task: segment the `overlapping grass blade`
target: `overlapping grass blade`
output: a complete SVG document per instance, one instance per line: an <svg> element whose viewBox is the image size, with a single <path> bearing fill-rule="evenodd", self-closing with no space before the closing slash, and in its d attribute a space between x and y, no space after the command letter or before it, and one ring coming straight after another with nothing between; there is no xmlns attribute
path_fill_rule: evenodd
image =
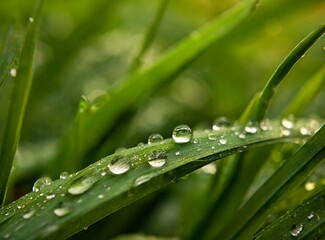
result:
<svg viewBox="0 0 325 240"><path fill-rule="evenodd" d="M257 190L255 194L240 208L235 217L232 218L232 224L226 228L220 235L225 239L237 238L242 239L250 238L258 229L265 219L274 203L285 197L285 193L289 191L303 182L314 168L324 159L325 149L325 126L323 126L303 147L283 164L278 171L273 174L270 179Z"/></svg>
<svg viewBox="0 0 325 240"><path fill-rule="evenodd" d="M29 22L21 54L17 71L17 75L14 81L13 87L10 98L8 117L2 138L6 140L2 142L0 150L0 167L1 171L0 180L0 201L3 202L4 200L7 184L16 150L18 143L26 106L28 100L30 89L32 84L33 66L33 59L36 40L37 35L41 19L43 1L39 0L36 5L35 12L32 16L32 21Z"/></svg>
<svg viewBox="0 0 325 240"><path fill-rule="evenodd" d="M188 64L218 39L223 36L237 25L251 13L255 6L255 0L251 0L242 2L226 12L211 21L199 30L194 32L180 43L165 54L153 65L142 71L133 74L114 89L110 93L107 103L101 108L89 116L81 127L82 134L88 138L81 139L84 148L80 156L82 157L108 135L118 121L119 117L125 113L137 109L140 104L148 100L151 95L166 81L182 70ZM65 157L65 154L60 155Z"/></svg>
<svg viewBox="0 0 325 240"><path fill-rule="evenodd" d="M306 199L300 204L295 209L288 212L272 223L256 235L254 239L289 239L293 237L296 237L300 239L320 239L324 236L325 216L325 208L324 204L325 194L325 187L322 187L318 192L314 194L310 197Z"/></svg>
<svg viewBox="0 0 325 240"><path fill-rule="evenodd" d="M81 230L85 227L136 200L175 181L179 178L211 162L242 150L274 143L286 141L294 141L305 137L299 133L299 128L308 123L304 120L297 122L297 127L289 137L281 135L279 121L272 122L273 131L264 131L257 134L249 135L244 139L239 138L235 131L231 128L225 129L225 133L215 133L227 139L227 144L221 144L218 139L214 140L208 139L208 131L196 131L191 142L184 144L175 143L171 138L155 143L129 149L116 153L97 162L77 173L63 179L56 180L50 185L37 192L30 193L0 210L0 238L9 235L16 239L33 239L46 238L50 239L65 238ZM161 167L153 167L148 164L149 160L158 156L167 162ZM109 167L118 162L125 172L113 174ZM129 167L129 171L125 170L125 163ZM19 226L19 231L14 230Z"/></svg>

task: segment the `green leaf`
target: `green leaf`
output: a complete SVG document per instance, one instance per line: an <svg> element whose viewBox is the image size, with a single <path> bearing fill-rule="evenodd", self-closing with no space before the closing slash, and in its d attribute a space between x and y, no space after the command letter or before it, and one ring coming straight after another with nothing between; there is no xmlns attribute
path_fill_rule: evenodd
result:
<svg viewBox="0 0 325 240"><path fill-rule="evenodd" d="M17 71L17 76L13 79L14 83L9 102L10 102L8 116L2 137L5 139L0 147L0 167L1 171L0 178L0 202L4 201L8 180L12 166L12 164L16 151L17 146L19 141L20 133L31 86L32 85L33 65L33 59L36 40L37 35L40 24L42 11L43 1L41 0L36 3L34 15L33 13L31 20L28 24L28 28L26 34L21 54Z"/></svg>
<svg viewBox="0 0 325 240"><path fill-rule="evenodd" d="M303 182L314 168L324 159L325 149L325 125L290 158L281 166L279 170L274 173L266 183L261 186L255 193L238 211L235 217L232 218L232 224L219 234L224 239L228 239L237 238L242 239L251 238L255 231L256 232L267 216L271 208L275 203L286 196L286 193Z"/></svg>
<svg viewBox="0 0 325 240"><path fill-rule="evenodd" d="M260 232L256 235L254 239L289 239L293 237L301 239L321 239L324 235L325 213L325 208L324 204L325 198L325 187L323 186L318 192L314 194L310 197L306 199L297 207L293 210L288 212L275 221Z"/></svg>
<svg viewBox="0 0 325 240"><path fill-rule="evenodd" d="M86 152L95 147L104 137L108 135L118 121L120 116L124 113L136 109L142 103L148 100L151 95L166 81L170 79L184 68L200 54L237 25L251 13L255 6L256 1L251 0L249 1L244 1L234 7L211 21L199 30L194 32L188 37L182 41L164 55L154 64L150 67L142 71L136 72L124 81L118 86L110 92L108 100L106 104L92 114L85 120L80 129L87 138L80 139L81 143L84 148L81 154L81 158L85 156ZM66 154L60 154L62 157Z"/></svg>
<svg viewBox="0 0 325 240"><path fill-rule="evenodd" d="M304 120L299 120L290 136L282 136L281 131L281 124L277 121L272 122L273 131L260 131L255 134L247 134L245 139L239 137L237 133L243 131L243 127L239 125L228 128L221 132L212 130L204 131L195 131L192 140L187 143L175 143L171 138L159 142L131 148L104 158L81 171L71 175L65 179L60 179L47 186L39 184L40 180L36 183L41 190L37 192L32 192L0 210L0 237L6 237L9 233L11 237L17 239L33 239L46 238L50 239L65 238L70 236L102 218L136 200L175 181L181 177L213 161L250 148L280 142L295 142L306 137L300 134L299 129L308 123ZM151 167L148 160L158 159L158 165ZM18 227L20 231L15 231Z"/></svg>
<svg viewBox="0 0 325 240"><path fill-rule="evenodd" d="M260 94L259 99L256 104L255 109L252 110L251 115L251 119L258 120L262 120L265 116L271 101L275 93L278 86L284 78L296 63L317 40L324 34L325 30L325 23L311 33L298 44L288 55L278 67L271 77L266 85Z"/></svg>

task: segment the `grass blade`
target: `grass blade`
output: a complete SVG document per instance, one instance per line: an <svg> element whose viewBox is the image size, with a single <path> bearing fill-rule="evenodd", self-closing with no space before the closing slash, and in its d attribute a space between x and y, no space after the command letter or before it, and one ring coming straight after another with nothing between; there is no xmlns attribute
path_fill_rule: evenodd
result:
<svg viewBox="0 0 325 240"><path fill-rule="evenodd" d="M287 116L291 114L295 114L297 115L301 114L324 87L325 83L325 64L319 71L310 78L296 95L289 105L286 108L283 112L282 116Z"/></svg>
<svg viewBox="0 0 325 240"><path fill-rule="evenodd" d="M319 239L324 236L324 232L321 230L319 237L313 235L324 228L325 222L325 208L323 203L325 198L325 187L322 187L319 191L301 203L293 210L288 212L268 226L256 235L254 239L289 239L293 237L299 237L299 239ZM299 231L300 227L302 229Z"/></svg>
<svg viewBox="0 0 325 240"><path fill-rule="evenodd" d="M140 104L149 99L153 92L159 88L164 82L171 78L180 71L188 64L213 43L228 32L237 25L251 13L255 6L255 1L250 0L242 2L213 20L197 31L192 34L168 52L152 66L140 72L136 72L128 78L119 86L114 89L110 94L108 102L102 108L90 115L81 128L81 130L86 138L81 140L84 147L82 156L83 156L108 135L118 121L119 117L124 113L136 109Z"/></svg>
<svg viewBox="0 0 325 240"><path fill-rule="evenodd" d="M302 148L282 165L278 171L274 173L268 181L258 190L255 193L240 209L232 220L232 225L224 230L220 235L224 239L241 238L243 239L250 238L258 228L266 216L270 206L281 198L286 196L284 193L289 191L293 188L302 183L302 182L315 167L324 159L325 149L325 126L323 126ZM236 216L242 216L239 218Z"/></svg>
<svg viewBox="0 0 325 240"><path fill-rule="evenodd" d="M295 47L278 67L271 77L266 85L260 94L259 99L256 104L256 106L253 110L251 114L251 118L255 120L262 120L265 116L271 101L275 93L277 88L280 83L296 63L317 40L324 34L325 30L325 23L311 33L305 38Z"/></svg>
<svg viewBox="0 0 325 240"><path fill-rule="evenodd" d="M201 131L194 132L193 139L185 144L177 144L171 138L155 143L129 149L116 153L93 164L81 171L68 177L54 181L51 185L42 185L42 189L37 192L30 193L0 210L0 239L10 233L10 237L17 239L37 239L42 238L55 239L68 237L107 215L144 196L173 182L179 178L211 162L237 152L244 146L248 148L284 141L294 141L305 137L300 134L299 127L306 125L306 120L300 120L290 137L281 136L279 121L273 121L273 131L264 131L257 134L247 136L245 140L239 138L231 128L226 129L224 133ZM160 167L152 167L147 163L153 156L164 159L166 163ZM222 145L219 141L222 134L228 143ZM211 132L216 135L216 140L212 140L208 136ZM111 168L115 163L118 168ZM13 231L18 227L20 231Z"/></svg>
<svg viewBox="0 0 325 240"><path fill-rule="evenodd" d="M36 3L35 11L33 15L33 21L29 22L27 31L21 54L17 71L17 75L10 98L10 105L9 109L8 120L6 123L5 131L3 137L7 141L3 141L0 150L0 167L1 171L0 180L0 201L3 203L5 196L6 189L14 157L19 140L20 133L22 125L27 102L32 83L33 68L33 59L36 40L37 35L41 19L43 1L41 0Z"/></svg>

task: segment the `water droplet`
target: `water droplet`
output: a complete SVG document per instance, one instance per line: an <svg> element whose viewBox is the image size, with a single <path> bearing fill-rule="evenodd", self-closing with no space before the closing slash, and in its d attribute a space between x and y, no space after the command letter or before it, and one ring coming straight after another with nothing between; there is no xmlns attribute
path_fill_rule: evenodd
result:
<svg viewBox="0 0 325 240"><path fill-rule="evenodd" d="M51 199L55 198L55 194L50 194L46 196L47 201L48 200L52 200Z"/></svg>
<svg viewBox="0 0 325 240"><path fill-rule="evenodd" d="M114 174L118 175L121 174L125 173L125 172L129 171L130 167L130 165L129 165L124 157L119 157L121 158L114 159L114 161L108 165L109 170Z"/></svg>
<svg viewBox="0 0 325 240"><path fill-rule="evenodd" d="M12 77L16 77L17 76L17 72L16 68L11 68L10 70L10 74Z"/></svg>
<svg viewBox="0 0 325 240"><path fill-rule="evenodd" d="M30 23L34 22L34 19L32 17L29 17L29 22L32 22Z"/></svg>
<svg viewBox="0 0 325 240"><path fill-rule="evenodd" d="M239 152L243 152L247 150L247 145L246 147L245 145L240 147L236 150Z"/></svg>
<svg viewBox="0 0 325 240"><path fill-rule="evenodd" d="M64 180L68 178L69 176L70 175L66 172L62 172L60 175L60 179Z"/></svg>
<svg viewBox="0 0 325 240"><path fill-rule="evenodd" d="M68 189L68 193L72 194L73 195L79 195L84 193L90 189L94 183L94 179L89 177L87 178L82 178L75 181Z"/></svg>
<svg viewBox="0 0 325 240"><path fill-rule="evenodd" d="M280 131L281 136L290 136L291 132L291 130L287 128L282 127L281 126Z"/></svg>
<svg viewBox="0 0 325 240"><path fill-rule="evenodd" d="M245 139L246 138L246 134L244 133L239 133L238 137L241 139Z"/></svg>
<svg viewBox="0 0 325 240"><path fill-rule="evenodd" d="M175 142L178 143L186 143L190 141L192 137L192 131L190 127L186 125L180 125L176 126L173 132L172 136Z"/></svg>
<svg viewBox="0 0 325 240"><path fill-rule="evenodd" d="M150 144L162 141L163 139L163 138L160 134L156 133L152 134L151 134L148 139L148 144Z"/></svg>
<svg viewBox="0 0 325 240"><path fill-rule="evenodd" d="M258 132L258 125L256 121L250 121L246 124L245 128L245 132L250 134L254 134Z"/></svg>
<svg viewBox="0 0 325 240"><path fill-rule="evenodd" d="M291 229L290 234L294 237L298 237L301 233L303 230L303 224L294 224Z"/></svg>
<svg viewBox="0 0 325 240"><path fill-rule="evenodd" d="M181 155L179 151L178 150L175 154L176 156L180 156Z"/></svg>
<svg viewBox="0 0 325 240"><path fill-rule="evenodd" d="M273 128L271 121L268 119L263 119L260 123L260 128L264 131L271 131Z"/></svg>
<svg viewBox="0 0 325 240"><path fill-rule="evenodd" d="M104 194L100 194L96 197L99 199L100 199L104 198Z"/></svg>
<svg viewBox="0 0 325 240"><path fill-rule="evenodd" d="M316 187L314 182L306 182L304 187L306 187L304 188L308 191L311 191L315 189L315 187Z"/></svg>
<svg viewBox="0 0 325 240"><path fill-rule="evenodd" d="M35 214L36 210L30 210L30 211L26 213L23 215L23 219L29 219Z"/></svg>
<svg viewBox="0 0 325 240"><path fill-rule="evenodd" d="M289 115L289 116L284 118L281 120L281 124L284 128L291 129L294 127L294 117L293 115Z"/></svg>
<svg viewBox="0 0 325 240"><path fill-rule="evenodd" d="M227 142L228 141L227 138L226 138L223 136L221 136L220 140L219 138L219 143L223 145L225 145Z"/></svg>
<svg viewBox="0 0 325 240"><path fill-rule="evenodd" d="M213 141L217 140L218 136L218 134L216 132L212 131L211 130L208 134L208 139Z"/></svg>
<svg viewBox="0 0 325 240"><path fill-rule="evenodd" d="M10 233L9 233L5 235L4 238L7 239L10 237Z"/></svg>
<svg viewBox="0 0 325 240"><path fill-rule="evenodd" d="M60 204L60 206L54 210L54 214L59 217L62 217L67 215L70 214L72 209L69 207L65 205L67 204Z"/></svg>
<svg viewBox="0 0 325 240"><path fill-rule="evenodd" d="M52 181L49 177L44 177L37 179L33 186L33 190L34 192L38 192L45 188L46 187L50 185L51 185Z"/></svg>
<svg viewBox="0 0 325 240"><path fill-rule="evenodd" d="M116 149L115 152L115 153L119 153L124 151L128 148L124 147L120 147Z"/></svg>
<svg viewBox="0 0 325 240"><path fill-rule="evenodd" d="M217 171L217 169L216 164L212 163L209 164L204 166L200 169L204 172L204 173L214 175Z"/></svg>
<svg viewBox="0 0 325 240"><path fill-rule="evenodd" d="M307 219L310 220L314 217L314 213L312 212L307 215Z"/></svg>
<svg viewBox="0 0 325 240"><path fill-rule="evenodd" d="M301 127L300 129L300 133L305 136L309 136L313 135L313 133L312 129L311 129L308 127Z"/></svg>
<svg viewBox="0 0 325 240"><path fill-rule="evenodd" d="M137 178L134 183L134 186L138 186L150 180L151 178L152 180L153 174L146 174L148 175L144 175Z"/></svg>
<svg viewBox="0 0 325 240"><path fill-rule="evenodd" d="M100 174L101 176L105 176L107 173L106 171L102 171Z"/></svg>
<svg viewBox="0 0 325 240"><path fill-rule="evenodd" d="M213 122L213 124L212 129L218 131L230 126L231 125L230 121L225 117L223 116L218 118Z"/></svg>
<svg viewBox="0 0 325 240"><path fill-rule="evenodd" d="M164 151L158 150L154 150L152 154L150 155L148 163L152 166L155 167L159 167L163 166L166 162L167 157Z"/></svg>

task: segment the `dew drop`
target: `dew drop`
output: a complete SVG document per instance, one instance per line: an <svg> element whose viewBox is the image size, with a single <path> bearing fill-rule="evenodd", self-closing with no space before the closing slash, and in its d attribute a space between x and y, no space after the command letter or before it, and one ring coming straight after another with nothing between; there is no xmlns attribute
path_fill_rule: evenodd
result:
<svg viewBox="0 0 325 240"><path fill-rule="evenodd" d="M159 167L163 166L166 162L167 157L164 151L158 150L154 150L152 154L150 155L148 163L152 166L155 167Z"/></svg>
<svg viewBox="0 0 325 240"><path fill-rule="evenodd" d="M58 208L57 207L54 211L54 214L59 217L62 217L68 215L70 212L71 214L71 209L68 207L63 206Z"/></svg>
<svg viewBox="0 0 325 240"><path fill-rule="evenodd" d="M217 164L212 163L208 164L202 167L201 169L204 173L213 175L217 172L217 168L216 165Z"/></svg>
<svg viewBox="0 0 325 240"><path fill-rule="evenodd" d="M281 136L290 136L291 132L291 130L287 128L283 127L282 128L281 126L280 131Z"/></svg>
<svg viewBox="0 0 325 240"><path fill-rule="evenodd" d="M32 17L29 17L29 22L32 22L30 23L34 22L34 19Z"/></svg>
<svg viewBox="0 0 325 240"><path fill-rule="evenodd" d="M31 189L35 192L38 192L45 188L46 187L50 185L51 185L52 181L49 177L43 177L36 180L36 181L33 186L33 189Z"/></svg>
<svg viewBox="0 0 325 240"><path fill-rule="evenodd" d="M245 145L240 147L236 150L239 152L243 152L247 150L247 145L246 147Z"/></svg>
<svg viewBox="0 0 325 240"><path fill-rule="evenodd" d="M114 174L118 175L121 174L125 173L125 172L129 171L130 167L130 165L129 165L124 157L119 157L121 158L114 159L114 161L108 165L109 170Z"/></svg>
<svg viewBox="0 0 325 240"><path fill-rule="evenodd" d="M213 123L212 129L218 131L230 126L231 124L230 122L226 117L222 116L215 119L215 121Z"/></svg>
<svg viewBox="0 0 325 240"><path fill-rule="evenodd" d="M281 120L281 124L284 128L291 129L294 127L294 117L293 115L289 115L289 116L284 118Z"/></svg>
<svg viewBox="0 0 325 240"><path fill-rule="evenodd" d="M101 176L105 176L107 174L106 171L102 171L100 174Z"/></svg>
<svg viewBox="0 0 325 240"><path fill-rule="evenodd" d="M152 180L153 175L151 174L146 174L148 175L144 175L137 178L134 183L134 186L138 186L150 180L151 178Z"/></svg>
<svg viewBox="0 0 325 240"><path fill-rule="evenodd" d="M151 144L162 141L163 139L163 138L160 134L156 133L152 134L151 134L148 139L148 144Z"/></svg>
<svg viewBox="0 0 325 240"><path fill-rule="evenodd" d="M260 128L264 131L271 131L273 128L271 121L268 119L263 119L260 123Z"/></svg>
<svg viewBox="0 0 325 240"><path fill-rule="evenodd" d="M16 68L11 68L10 70L10 74L12 77L16 77L17 76L17 72Z"/></svg>
<svg viewBox="0 0 325 240"><path fill-rule="evenodd" d="M186 125L180 125L176 126L173 132L172 136L175 142L178 143L185 143L189 142L192 138L192 131L190 127Z"/></svg>
<svg viewBox="0 0 325 240"><path fill-rule="evenodd" d="M104 194L100 194L96 197L99 199L100 199L104 198Z"/></svg>
<svg viewBox="0 0 325 240"><path fill-rule="evenodd" d="M315 189L315 187L316 187L314 182L306 182L304 187L306 187L304 188L308 191L311 191Z"/></svg>
<svg viewBox="0 0 325 240"><path fill-rule="evenodd" d="M52 200L51 199L55 198L55 194L50 194L46 196L47 201L48 200Z"/></svg>
<svg viewBox="0 0 325 240"><path fill-rule="evenodd" d="M35 214L36 210L32 210L28 212L23 215L23 219L29 219Z"/></svg>
<svg viewBox="0 0 325 240"><path fill-rule="evenodd" d="M217 140L218 136L219 135L215 132L211 131L208 133L208 139L213 141Z"/></svg>
<svg viewBox="0 0 325 240"><path fill-rule="evenodd" d="M241 139L245 139L246 138L246 134L244 133L239 133L238 137Z"/></svg>
<svg viewBox="0 0 325 240"><path fill-rule="evenodd" d="M228 142L227 138L226 138L222 136L219 140L219 143L223 145L224 145Z"/></svg>
<svg viewBox="0 0 325 240"><path fill-rule="evenodd" d="M253 121L249 121L246 125L245 128L245 132L249 134L254 134L258 132L258 126L257 122Z"/></svg>
<svg viewBox="0 0 325 240"><path fill-rule="evenodd" d="M298 237L301 233L303 230L303 224L294 224L291 229L290 234L294 237Z"/></svg>
<svg viewBox="0 0 325 240"><path fill-rule="evenodd" d="M60 179L64 180L68 178L69 176L70 175L66 172L62 172L60 175Z"/></svg>
<svg viewBox="0 0 325 240"><path fill-rule="evenodd" d="M179 151L178 150L175 154L176 156L180 156L181 155Z"/></svg>
<svg viewBox="0 0 325 240"><path fill-rule="evenodd" d="M310 220L313 218L314 218L314 213L312 212L307 215L307 219Z"/></svg>
<svg viewBox="0 0 325 240"><path fill-rule="evenodd" d="M83 178L79 179L71 185L68 189L68 193L72 194L73 195L79 195L84 193L90 189L94 183L94 181L93 179L89 177L90 178Z"/></svg>
<svg viewBox="0 0 325 240"><path fill-rule="evenodd" d="M300 129L300 133L305 136L309 136L313 135L313 133L312 129L311 129L308 127L301 127Z"/></svg>

